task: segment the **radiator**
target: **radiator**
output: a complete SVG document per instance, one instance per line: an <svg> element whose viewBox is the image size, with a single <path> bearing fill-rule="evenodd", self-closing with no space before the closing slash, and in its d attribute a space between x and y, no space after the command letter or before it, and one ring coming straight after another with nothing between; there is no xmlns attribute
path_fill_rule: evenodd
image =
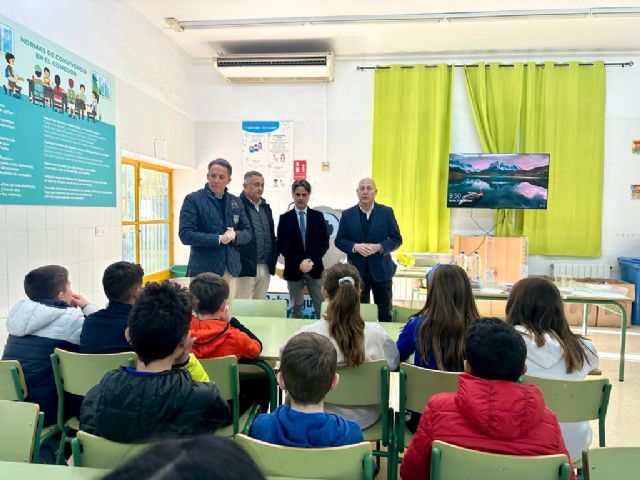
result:
<svg viewBox="0 0 640 480"><path fill-rule="evenodd" d="M407 301L411 300L413 288L414 288L416 283L416 279L409 278L393 277L393 300L402 300Z"/></svg>
<svg viewBox="0 0 640 480"><path fill-rule="evenodd" d="M574 278L610 278L610 273L612 266L608 264L584 264L562 263L553 263L553 276L564 275Z"/></svg>

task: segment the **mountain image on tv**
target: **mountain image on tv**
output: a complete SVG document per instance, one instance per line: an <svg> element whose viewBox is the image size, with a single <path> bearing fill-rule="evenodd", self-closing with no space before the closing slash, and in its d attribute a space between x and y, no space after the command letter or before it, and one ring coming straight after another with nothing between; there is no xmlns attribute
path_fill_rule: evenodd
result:
<svg viewBox="0 0 640 480"><path fill-rule="evenodd" d="M499 154L464 154L450 153L449 158L449 167L447 208L470 208L547 209L547 202L550 154L541 153Z"/></svg>

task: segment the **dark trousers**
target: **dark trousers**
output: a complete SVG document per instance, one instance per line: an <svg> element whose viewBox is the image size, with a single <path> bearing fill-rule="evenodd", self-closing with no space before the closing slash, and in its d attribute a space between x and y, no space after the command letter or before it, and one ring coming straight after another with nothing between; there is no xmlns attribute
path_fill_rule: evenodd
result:
<svg viewBox="0 0 640 480"><path fill-rule="evenodd" d="M363 303L370 303L370 292L373 292L374 302L378 308L378 320L381 322L391 322L392 318L391 309L392 311L392 281L377 282L372 279L368 268L365 268L365 274L362 280L363 282L360 301Z"/></svg>

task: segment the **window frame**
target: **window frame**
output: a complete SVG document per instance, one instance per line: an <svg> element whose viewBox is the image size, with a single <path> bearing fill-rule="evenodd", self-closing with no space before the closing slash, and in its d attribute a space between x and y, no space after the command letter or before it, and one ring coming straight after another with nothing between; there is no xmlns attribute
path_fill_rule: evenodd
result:
<svg viewBox="0 0 640 480"><path fill-rule="evenodd" d="M140 249L141 225L169 225L169 269L144 275L144 282L149 282L165 280L171 278L170 268L173 264L174 258L174 237L173 188L173 169L158 165L125 157L121 157L120 174L122 176L122 165L130 165L134 167L134 220L128 220L122 219L121 223L121 227L134 226L134 253L135 263L140 263ZM156 171L168 174L168 218L161 220L140 220L140 187L141 179L140 170L143 169ZM121 188L125 188L121 181ZM122 199L122 191L119 199Z"/></svg>

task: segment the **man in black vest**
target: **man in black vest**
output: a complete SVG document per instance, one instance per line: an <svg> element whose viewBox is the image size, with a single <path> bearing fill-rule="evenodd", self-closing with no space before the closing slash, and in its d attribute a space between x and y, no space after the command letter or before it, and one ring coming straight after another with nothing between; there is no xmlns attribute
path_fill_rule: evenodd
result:
<svg viewBox="0 0 640 480"><path fill-rule="evenodd" d="M277 259L277 248L272 211L269 205L262 197L264 190L264 178L260 172L250 171L244 175L243 190L239 197L243 204L251 227L252 234L250 242L239 247L242 269L237 284L236 298L255 299L264 299L267 293L271 277L275 272L275 267Z"/></svg>
<svg viewBox="0 0 640 480"><path fill-rule="evenodd" d="M343 212L341 218L335 242L336 247L347 254L348 261L357 268L363 281L363 285L361 293L361 303L369 303L371 290L378 309L378 321L391 321L392 297L392 279L396 270L396 266L391 258L391 252L397 249L403 242L396 219L392 208L374 202L377 191L375 183L371 178L364 178L359 182L357 192L359 203Z"/></svg>

